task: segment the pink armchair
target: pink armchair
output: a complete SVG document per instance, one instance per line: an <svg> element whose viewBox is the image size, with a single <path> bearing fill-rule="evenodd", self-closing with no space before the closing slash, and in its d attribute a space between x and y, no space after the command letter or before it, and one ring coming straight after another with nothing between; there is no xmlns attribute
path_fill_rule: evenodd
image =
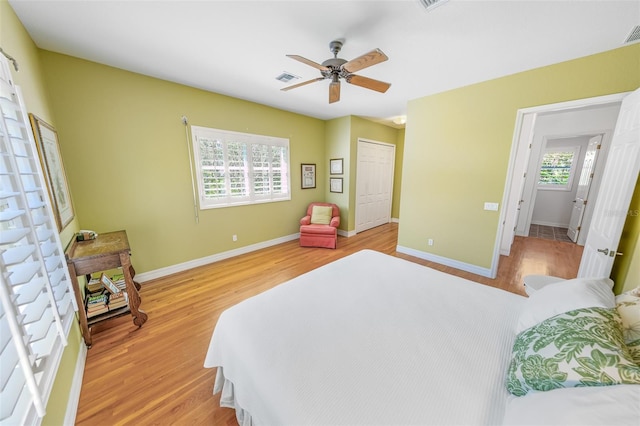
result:
<svg viewBox="0 0 640 426"><path fill-rule="evenodd" d="M314 202L308 206L306 214L300 221L300 246L305 247L319 247L336 249L337 245L337 229L340 223L340 213L337 204ZM314 215L314 206L325 207L330 207L332 210L324 209L316 209Z"/></svg>

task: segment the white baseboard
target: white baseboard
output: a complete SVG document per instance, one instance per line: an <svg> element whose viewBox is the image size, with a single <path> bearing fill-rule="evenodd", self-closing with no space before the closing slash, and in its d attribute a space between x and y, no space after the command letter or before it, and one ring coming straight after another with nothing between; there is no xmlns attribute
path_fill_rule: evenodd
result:
<svg viewBox="0 0 640 426"><path fill-rule="evenodd" d="M391 222L394 223L399 223L399 218L391 218Z"/></svg>
<svg viewBox="0 0 640 426"><path fill-rule="evenodd" d="M491 271L489 268L485 268L451 259L444 257L398 245L395 251L402 253L451 267L486 277L491 278Z"/></svg>
<svg viewBox="0 0 640 426"><path fill-rule="evenodd" d="M338 235L346 237L351 237L356 235L356 234L355 230L349 231L342 230L338 229Z"/></svg>
<svg viewBox="0 0 640 426"><path fill-rule="evenodd" d="M72 383L69 395L64 421L64 426L73 426L75 423L82 385L83 377L87 354L87 348L83 341L81 341Z"/></svg>
<svg viewBox="0 0 640 426"><path fill-rule="evenodd" d="M233 257L251 252L293 240L299 239L299 233L294 234L259 243L254 244L236 249L197 259L147 272L136 274L135 279L139 282L143 282L155 279L201 266L213 263Z"/></svg>
<svg viewBox="0 0 640 426"><path fill-rule="evenodd" d="M550 222L539 221L533 222L532 220L531 224L534 225L550 226L553 227L568 228L569 226L569 224L554 223Z"/></svg>

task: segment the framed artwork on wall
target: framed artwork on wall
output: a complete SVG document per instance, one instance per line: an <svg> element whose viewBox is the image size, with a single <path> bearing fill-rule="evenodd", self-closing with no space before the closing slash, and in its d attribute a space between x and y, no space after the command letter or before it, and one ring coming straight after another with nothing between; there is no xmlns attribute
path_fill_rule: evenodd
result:
<svg viewBox="0 0 640 426"><path fill-rule="evenodd" d="M307 189L316 188L316 164L306 164L302 163L301 166L301 185L302 189Z"/></svg>
<svg viewBox="0 0 640 426"><path fill-rule="evenodd" d="M330 192L337 193L343 193L343 178L332 178L334 177L330 178Z"/></svg>
<svg viewBox="0 0 640 426"><path fill-rule="evenodd" d="M31 124L40 160L46 179L48 190L58 227L58 231L62 231L74 218L74 212L70 193L60 151L57 133L53 127L33 114L29 114Z"/></svg>
<svg viewBox="0 0 640 426"><path fill-rule="evenodd" d="M343 174L343 161L342 157L337 159L330 159L330 174L335 175L339 175Z"/></svg>

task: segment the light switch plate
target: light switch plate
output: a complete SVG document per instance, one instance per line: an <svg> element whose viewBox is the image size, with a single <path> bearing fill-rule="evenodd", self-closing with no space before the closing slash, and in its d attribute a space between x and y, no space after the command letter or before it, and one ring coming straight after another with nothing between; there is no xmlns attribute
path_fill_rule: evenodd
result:
<svg viewBox="0 0 640 426"><path fill-rule="evenodd" d="M498 211L499 203L484 202L484 210L493 211Z"/></svg>

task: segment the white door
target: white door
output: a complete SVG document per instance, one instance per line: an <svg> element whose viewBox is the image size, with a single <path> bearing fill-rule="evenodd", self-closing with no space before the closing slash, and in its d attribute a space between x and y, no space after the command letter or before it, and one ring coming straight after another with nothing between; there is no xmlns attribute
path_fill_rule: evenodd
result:
<svg viewBox="0 0 640 426"><path fill-rule="evenodd" d="M582 258L577 277L609 277L633 192L636 184L640 167L640 88L623 99L606 164L602 180Z"/></svg>
<svg viewBox="0 0 640 426"><path fill-rule="evenodd" d="M580 230L589 193L594 174L594 170L600 148L601 147L602 135L598 135L591 138L588 143L575 197L567 233L568 237L576 244Z"/></svg>
<svg viewBox="0 0 640 426"><path fill-rule="evenodd" d="M395 146L382 143L358 140L357 156L355 229L357 233L390 222L391 218L391 209L393 186L393 179L395 155Z"/></svg>

